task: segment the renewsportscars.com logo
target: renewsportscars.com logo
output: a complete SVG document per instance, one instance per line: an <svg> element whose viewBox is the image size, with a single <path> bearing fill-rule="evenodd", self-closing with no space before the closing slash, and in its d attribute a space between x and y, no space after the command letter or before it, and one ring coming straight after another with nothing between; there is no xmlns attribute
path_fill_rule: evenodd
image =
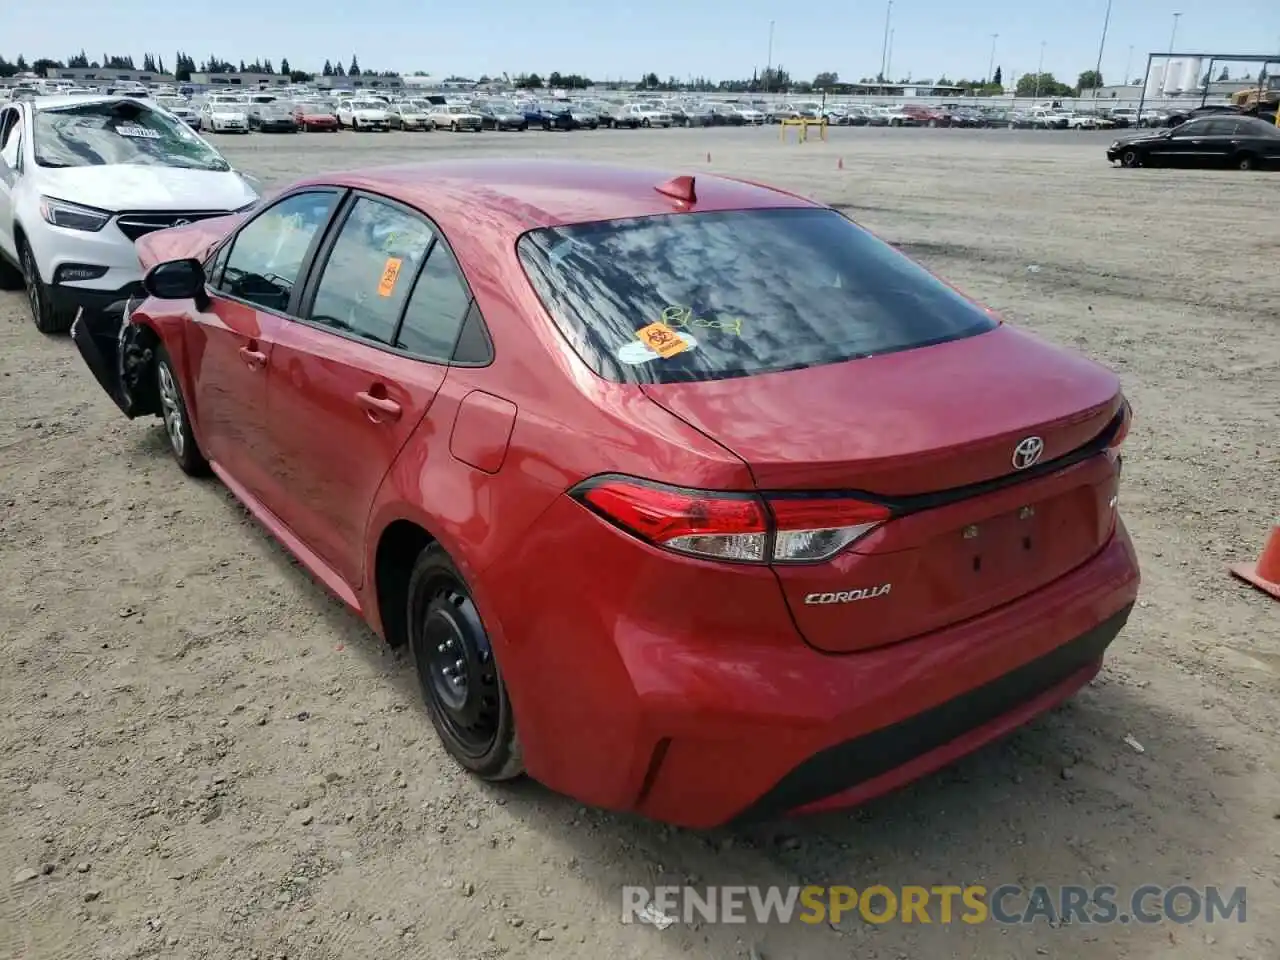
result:
<svg viewBox="0 0 1280 960"><path fill-rule="evenodd" d="M949 885L891 887L875 885L860 889L850 886L761 887L757 886L691 886L623 887L623 923L648 923L664 929L674 923L837 923L847 917L860 917L865 923L976 924L1026 925L1041 921L1050 924L1139 924L1246 921L1246 888L1142 885L1123 895L1116 886L1025 886L1008 884L994 887Z"/></svg>

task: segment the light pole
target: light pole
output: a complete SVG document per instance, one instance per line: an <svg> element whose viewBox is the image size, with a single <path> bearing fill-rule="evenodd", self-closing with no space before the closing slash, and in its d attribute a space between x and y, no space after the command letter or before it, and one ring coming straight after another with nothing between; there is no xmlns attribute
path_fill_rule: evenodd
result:
<svg viewBox="0 0 1280 960"><path fill-rule="evenodd" d="M1173 21L1168 53L1172 55L1176 38L1180 18L1182 14L1179 12L1174 12L1172 16Z"/></svg>
<svg viewBox="0 0 1280 960"><path fill-rule="evenodd" d="M996 51L996 42L998 38L998 32L991 34L991 46L988 70L986 76L986 83L990 84L993 79L995 51Z"/></svg>
<svg viewBox="0 0 1280 960"><path fill-rule="evenodd" d="M890 29L887 51L886 64L886 82L890 82L892 57L895 29Z"/></svg>
<svg viewBox="0 0 1280 960"><path fill-rule="evenodd" d="M884 31L884 37L882 47L882 57L880 71L881 83L888 83L886 74L890 26L893 0L888 0L886 10L886 17Z"/></svg>
<svg viewBox="0 0 1280 960"><path fill-rule="evenodd" d="M1040 52L1036 74L1034 91L1033 102L1038 99L1043 68L1043 59L1046 45L1046 41L1041 41L1040 46Z"/></svg>
<svg viewBox="0 0 1280 960"><path fill-rule="evenodd" d="M775 21L771 20L769 23L767 63L765 78L765 92L768 92L771 77L772 51Z"/></svg>
<svg viewBox="0 0 1280 960"><path fill-rule="evenodd" d="M1101 65L1112 5L1112 0L1108 0L1103 25L1094 77L1093 94L1093 98L1096 107L1096 101L1101 80Z"/></svg>

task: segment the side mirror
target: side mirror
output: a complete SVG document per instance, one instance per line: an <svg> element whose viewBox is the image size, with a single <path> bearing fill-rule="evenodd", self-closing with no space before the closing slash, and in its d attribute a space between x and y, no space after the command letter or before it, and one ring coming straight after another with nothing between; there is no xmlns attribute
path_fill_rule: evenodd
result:
<svg viewBox="0 0 1280 960"><path fill-rule="evenodd" d="M159 299L172 300L193 299L202 310L208 302L205 292L206 279L202 264L197 259L184 259L159 263L148 272L143 281L144 288L149 295Z"/></svg>

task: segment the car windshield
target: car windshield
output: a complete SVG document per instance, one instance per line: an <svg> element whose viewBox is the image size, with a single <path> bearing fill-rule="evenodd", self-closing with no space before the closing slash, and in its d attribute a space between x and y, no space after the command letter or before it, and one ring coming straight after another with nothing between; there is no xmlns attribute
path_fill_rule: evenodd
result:
<svg viewBox="0 0 1280 960"><path fill-rule="evenodd" d="M538 229L525 234L518 243L519 256L538 295L575 352L600 376L619 382L658 383L710 380L803 368L908 349L981 333L998 325L988 313L837 212L825 209L771 209L670 215ZM650 347L676 334L685 344L658 353Z"/></svg>
<svg viewBox="0 0 1280 960"><path fill-rule="evenodd" d="M291 116L294 110L293 104L281 101L277 101L266 105L262 109L262 115L267 116L285 117Z"/></svg>
<svg viewBox="0 0 1280 960"><path fill-rule="evenodd" d="M116 101L83 104L40 110L35 113L34 145L36 164L47 167L70 167L121 164L172 167L226 172L231 167L216 151L201 140L185 123L135 101Z"/></svg>
<svg viewBox="0 0 1280 960"><path fill-rule="evenodd" d="M364 100L354 100L350 102L351 109L364 110L384 110L386 105L376 101Z"/></svg>

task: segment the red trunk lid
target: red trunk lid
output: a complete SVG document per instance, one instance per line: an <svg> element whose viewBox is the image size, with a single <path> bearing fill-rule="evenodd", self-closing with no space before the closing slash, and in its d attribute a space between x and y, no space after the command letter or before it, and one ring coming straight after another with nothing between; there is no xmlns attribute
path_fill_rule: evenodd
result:
<svg viewBox="0 0 1280 960"><path fill-rule="evenodd" d="M1104 368L1006 325L991 332L939 345L797 371L714 381L644 386L651 399L744 458L762 491L850 491L906 500L916 509L888 522L828 562L775 565L774 569L800 631L811 645L828 651L852 651L903 640L963 620L1037 589L1087 560L1104 545L1114 525L1115 466L1102 456L996 489L979 489L936 505L918 496L978 485L1017 473L1012 461L1017 443L1033 435L1044 440L1040 464L1071 454L1103 433L1121 407L1118 379Z"/></svg>

